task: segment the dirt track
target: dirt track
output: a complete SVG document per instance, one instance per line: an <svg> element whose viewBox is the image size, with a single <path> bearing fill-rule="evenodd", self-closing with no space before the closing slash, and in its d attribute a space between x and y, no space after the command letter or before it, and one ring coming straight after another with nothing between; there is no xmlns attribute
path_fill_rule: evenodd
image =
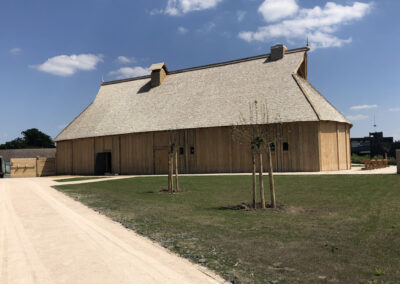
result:
<svg viewBox="0 0 400 284"><path fill-rule="evenodd" d="M47 178L34 178L30 179L0 179L0 283L145 283L220 283L224 281L211 272L199 266L193 264L169 252L163 248L142 237L58 192L50 187L54 182Z"/></svg>

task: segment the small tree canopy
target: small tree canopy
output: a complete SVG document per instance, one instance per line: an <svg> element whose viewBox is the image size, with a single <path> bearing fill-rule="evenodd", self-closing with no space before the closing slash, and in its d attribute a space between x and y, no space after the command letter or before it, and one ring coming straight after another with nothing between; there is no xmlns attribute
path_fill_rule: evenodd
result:
<svg viewBox="0 0 400 284"><path fill-rule="evenodd" d="M16 149L37 148L55 148L55 145L53 141L50 136L42 132L35 128L31 128L21 132L23 137L12 140L0 145L0 149Z"/></svg>

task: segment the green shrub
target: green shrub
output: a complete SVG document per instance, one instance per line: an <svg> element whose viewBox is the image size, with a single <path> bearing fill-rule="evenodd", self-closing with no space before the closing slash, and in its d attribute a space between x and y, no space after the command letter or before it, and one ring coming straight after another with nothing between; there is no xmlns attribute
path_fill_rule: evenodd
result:
<svg viewBox="0 0 400 284"><path fill-rule="evenodd" d="M353 153L351 157L352 164L353 163L357 164L361 164L366 160L371 160L370 155L360 155Z"/></svg>

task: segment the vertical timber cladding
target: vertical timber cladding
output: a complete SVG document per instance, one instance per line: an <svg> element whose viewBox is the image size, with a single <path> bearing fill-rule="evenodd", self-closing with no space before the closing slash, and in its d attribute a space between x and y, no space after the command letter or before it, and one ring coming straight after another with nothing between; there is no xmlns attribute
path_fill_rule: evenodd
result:
<svg viewBox="0 0 400 284"><path fill-rule="evenodd" d="M90 175L94 175L94 170L95 138L86 138L84 139L79 139L73 140L72 149L73 154L72 169L72 174Z"/></svg>
<svg viewBox="0 0 400 284"><path fill-rule="evenodd" d="M168 156L170 141L175 144L176 150L178 154L178 164L180 173L190 173L196 171L196 160L195 155L196 151L195 146L195 129L186 129L188 130L169 131L153 132L153 139L154 143L153 147L154 155L154 174L166 174L168 171Z"/></svg>
<svg viewBox="0 0 400 284"><path fill-rule="evenodd" d="M154 174L153 151L153 135L152 131L147 133L141 133L121 135L120 137L121 141L120 152L121 150L121 174Z"/></svg>
<svg viewBox="0 0 400 284"><path fill-rule="evenodd" d="M351 164L350 155L349 148L350 150L349 135L349 126L343 123L331 122L320 122L320 138L321 160L321 170L324 171L341 170L350 169Z"/></svg>
<svg viewBox="0 0 400 284"><path fill-rule="evenodd" d="M251 153L249 145L239 143L232 138L232 127L216 127L184 130L140 133L61 141L57 143L57 174L94 174L94 167L95 153L106 152L112 152L112 172L123 174L161 174L166 172L168 164L169 134L176 135L176 145L179 156L179 172L185 173L240 172L251 172ZM349 125L333 122L296 122L275 125L271 128L276 141L273 157L274 171L312 171L345 169L350 167ZM264 169L267 170L267 158L264 154Z"/></svg>
<svg viewBox="0 0 400 284"><path fill-rule="evenodd" d="M57 142L56 161L56 166L57 174L59 175L68 174L72 174L72 141L59 141L61 142Z"/></svg>

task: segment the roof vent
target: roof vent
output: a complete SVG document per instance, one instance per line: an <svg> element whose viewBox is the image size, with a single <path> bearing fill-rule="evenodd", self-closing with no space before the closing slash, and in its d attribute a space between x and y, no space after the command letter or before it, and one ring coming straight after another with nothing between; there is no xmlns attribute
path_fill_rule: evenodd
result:
<svg viewBox="0 0 400 284"><path fill-rule="evenodd" d="M287 47L285 45L281 44L278 44L271 47L271 52L270 59L273 61L278 60L283 58L286 51L287 51Z"/></svg>
<svg viewBox="0 0 400 284"><path fill-rule="evenodd" d="M151 71L151 87L156 87L160 85L165 79L168 73L168 70L165 64L166 63L161 62L163 63L159 63L151 65L150 69Z"/></svg>

